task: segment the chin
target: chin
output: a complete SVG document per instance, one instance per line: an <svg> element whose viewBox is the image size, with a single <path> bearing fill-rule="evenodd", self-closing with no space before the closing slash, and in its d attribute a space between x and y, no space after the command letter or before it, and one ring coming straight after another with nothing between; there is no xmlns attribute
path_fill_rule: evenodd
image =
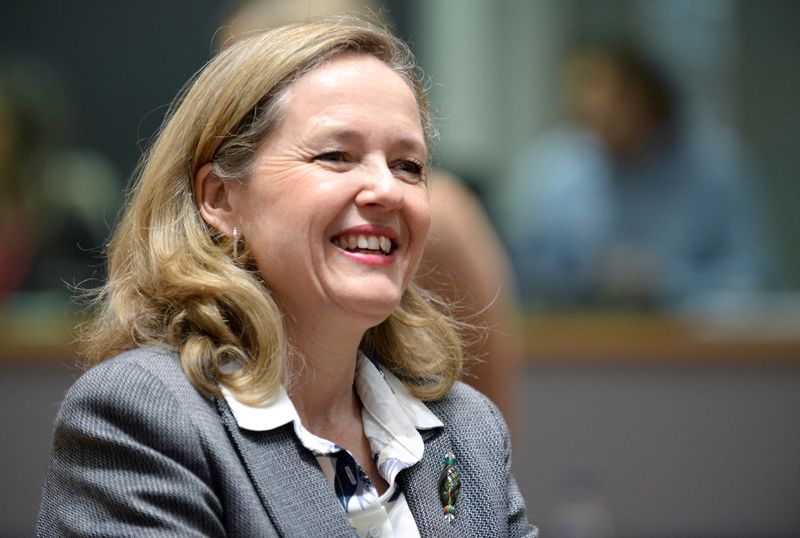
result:
<svg viewBox="0 0 800 538"><path fill-rule="evenodd" d="M358 314L367 321L370 327L380 324L388 318L400 305L402 294L399 294L390 298L385 296L379 299L377 298L355 300L351 304Z"/></svg>

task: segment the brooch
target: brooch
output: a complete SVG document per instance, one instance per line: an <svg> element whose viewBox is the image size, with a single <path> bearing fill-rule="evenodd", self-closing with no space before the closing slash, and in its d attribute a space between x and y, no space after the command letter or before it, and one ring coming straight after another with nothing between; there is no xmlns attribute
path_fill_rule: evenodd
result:
<svg viewBox="0 0 800 538"><path fill-rule="evenodd" d="M453 523L457 514L456 504L461 490L461 480L459 471L455 463L455 455L449 452L445 457L443 469L441 473L439 485L439 493L443 508L445 519L451 523Z"/></svg>

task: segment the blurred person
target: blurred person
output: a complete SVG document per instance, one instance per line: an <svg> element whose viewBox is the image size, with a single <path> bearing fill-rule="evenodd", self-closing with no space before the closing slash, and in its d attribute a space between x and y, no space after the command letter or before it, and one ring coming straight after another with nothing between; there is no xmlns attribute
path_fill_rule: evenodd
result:
<svg viewBox="0 0 800 538"><path fill-rule="evenodd" d="M119 191L113 170L106 159L92 152L70 147L65 133L69 130L69 106L61 82L48 65L32 60L9 60L0 65L0 301L33 301L35 296L45 296L47 303L69 299L69 287L93 276L95 269L91 251L101 246L107 232L105 215L114 213Z"/></svg>
<svg viewBox="0 0 800 538"><path fill-rule="evenodd" d="M630 46L582 48L569 60L566 79L568 121L537 140L516 159L507 189L502 213L515 267L527 304L574 306L591 304L666 309L699 308L717 292L744 292L763 285L768 270L757 205L753 195L752 169L729 129L683 116L675 89L663 74Z"/></svg>
<svg viewBox="0 0 800 538"><path fill-rule="evenodd" d="M413 282L431 223L426 173L435 129L415 62L407 45L382 29L355 18L338 17L283 26L242 40L212 58L181 94L141 164L121 222L110 243L107 283L96 298L96 318L83 332L91 368L69 389L58 415L37 530L39 536L134 535L141 533L214 536L535 536L511 472L510 438L499 410L481 394L458 381L463 355L458 323Z"/></svg>
<svg viewBox="0 0 800 538"><path fill-rule="evenodd" d="M467 341L468 356L472 359L466 366L465 381L485 394L500 408L514 433L518 425L519 390L522 373L521 313L518 307L516 287L509 259L478 198L456 177L442 170L432 170L430 184L431 228L418 275L418 282L426 289L431 290L451 304L456 318L475 325L477 329Z"/></svg>
<svg viewBox="0 0 800 538"><path fill-rule="evenodd" d="M521 322L515 281L509 258L480 201L455 175L435 169L429 172L429 194L432 211L431 230L419 273L418 280L423 287L438 294L455 306L454 316L478 328L469 339L464 380L488 396L500 408L514 433L517 422L520 379L523 367L523 353L519 326ZM293 0L238 0L228 6L215 39L218 48L223 48L257 31L310 17L348 13L353 14L380 14L386 20L391 14L381 10L380 3L374 0L312 0L300 2Z"/></svg>
<svg viewBox="0 0 800 538"><path fill-rule="evenodd" d="M299 2L295 0L230 0L224 7L221 17L221 24L215 36L215 49L221 50L250 35L275 27L312 18L344 14L363 17L374 16L378 7L379 0L304 0Z"/></svg>

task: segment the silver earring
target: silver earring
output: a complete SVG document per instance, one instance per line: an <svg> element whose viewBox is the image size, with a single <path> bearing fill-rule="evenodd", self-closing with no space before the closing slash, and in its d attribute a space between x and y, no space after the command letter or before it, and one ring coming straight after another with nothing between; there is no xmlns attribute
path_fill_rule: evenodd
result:
<svg viewBox="0 0 800 538"><path fill-rule="evenodd" d="M240 236L240 232L237 226L233 226L232 230L233 246L233 257L236 258L238 257L238 247Z"/></svg>

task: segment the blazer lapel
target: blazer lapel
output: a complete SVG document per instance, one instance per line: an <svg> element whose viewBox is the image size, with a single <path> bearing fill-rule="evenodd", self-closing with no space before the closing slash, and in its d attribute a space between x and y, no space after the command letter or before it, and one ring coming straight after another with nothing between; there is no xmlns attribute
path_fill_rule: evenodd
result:
<svg viewBox="0 0 800 538"><path fill-rule="evenodd" d="M270 431L258 432L240 429L227 405L222 398L215 398L223 423L227 429L256 488L270 518L280 536L308 536L353 537L353 532L347 521L345 514L326 478L312 453L301 444L294 434L291 424Z"/></svg>
<svg viewBox="0 0 800 538"><path fill-rule="evenodd" d="M422 460L415 465L401 472L398 479L415 520L421 536L452 537L464 537L472 535L469 522L469 514L459 512L452 524L445 519L442 503L439 496L439 483L446 455L454 452L450 438L443 429L420 431L425 445L425 451ZM469 484L462 484L461 497L469 494Z"/></svg>

